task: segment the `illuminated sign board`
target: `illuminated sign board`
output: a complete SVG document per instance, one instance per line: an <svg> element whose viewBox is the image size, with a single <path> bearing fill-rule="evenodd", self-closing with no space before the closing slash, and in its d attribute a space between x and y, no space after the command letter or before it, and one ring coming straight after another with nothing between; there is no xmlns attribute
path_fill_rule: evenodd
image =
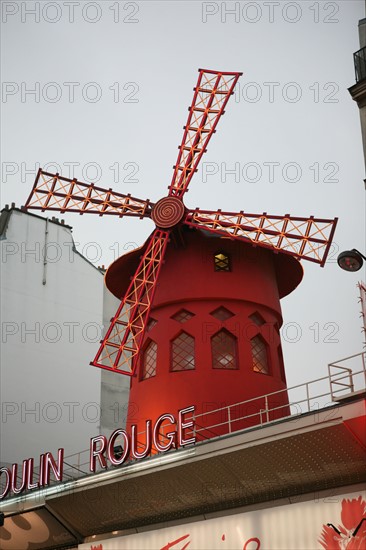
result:
<svg viewBox="0 0 366 550"><path fill-rule="evenodd" d="M23 461L22 467L20 472L17 464L13 464L11 469L4 467L0 469L0 478L4 485L0 495L0 499L4 498L10 493L16 495L21 493L26 490L30 490L47 486L50 482L51 469L56 481L62 481L63 473L63 467L64 449L58 449L58 459L56 460L50 452L41 455L39 459L39 469L38 480L34 482L34 459L30 458Z"/></svg>
<svg viewBox="0 0 366 550"><path fill-rule="evenodd" d="M122 429L115 430L108 439L102 434L90 439L90 457L89 464L90 472L95 473L98 464L103 469L107 469L108 462L114 466L120 466L128 459L140 460L150 455L152 451L163 453L173 449L177 449L195 443L195 439L192 435L188 437L187 432L193 434L194 430L194 405L178 411L177 419L173 414L162 414L153 424L151 420L145 421L145 445L143 450L139 450L137 425L132 425L130 433ZM56 458L49 452L42 454L39 459L39 466L37 476L34 470L35 460L31 458L24 460L20 472L17 464L13 464L11 468L4 467L0 469L1 490L0 500L9 495L17 495L27 490L39 489L50 485L51 472L58 483L63 481L64 449L60 447ZM164 435L160 432L164 424ZM186 419L186 415L190 415L190 419Z"/></svg>

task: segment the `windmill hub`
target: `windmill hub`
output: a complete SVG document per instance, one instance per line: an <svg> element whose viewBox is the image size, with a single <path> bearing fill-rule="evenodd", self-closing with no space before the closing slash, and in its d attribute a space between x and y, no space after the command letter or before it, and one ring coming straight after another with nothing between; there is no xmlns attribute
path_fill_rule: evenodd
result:
<svg viewBox="0 0 366 550"><path fill-rule="evenodd" d="M183 203L178 197L169 196L161 199L156 203L152 211L151 216L157 227L164 229L172 228L182 221L185 213L185 208Z"/></svg>

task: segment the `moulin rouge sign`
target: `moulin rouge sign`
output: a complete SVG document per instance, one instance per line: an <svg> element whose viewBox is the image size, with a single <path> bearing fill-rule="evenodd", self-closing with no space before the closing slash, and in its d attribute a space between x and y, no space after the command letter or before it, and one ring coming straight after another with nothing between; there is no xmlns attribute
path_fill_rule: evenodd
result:
<svg viewBox="0 0 366 550"><path fill-rule="evenodd" d="M98 465L103 469L107 469L108 460L113 466L120 466L128 459L140 460L150 455L153 448L159 453L164 453L174 448L180 448L195 443L195 436L188 437L186 431L194 432L194 422L192 418L194 413L194 405L178 411L177 419L173 414L163 414L153 424L151 420L146 421L144 450L138 450L137 432L137 425L132 425L130 433L122 429L116 429L108 439L103 435L94 436L90 441L90 453L89 466L90 472L95 473ZM2 490L0 494L0 500L10 495L17 495L25 491L47 487L50 483L51 473L56 481L63 482L64 448L59 448L56 460L50 451L40 455L38 475L34 476L35 460L31 458L24 460L20 472L17 464L13 464L11 468L4 467L0 469L0 475ZM164 441L162 441L161 432L163 424L170 427L164 434ZM186 419L186 415L191 415L191 419Z"/></svg>

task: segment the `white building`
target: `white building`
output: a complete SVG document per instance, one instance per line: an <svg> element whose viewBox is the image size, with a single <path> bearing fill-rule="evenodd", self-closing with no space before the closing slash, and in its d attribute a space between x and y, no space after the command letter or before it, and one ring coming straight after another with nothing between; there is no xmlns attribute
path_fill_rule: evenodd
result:
<svg viewBox="0 0 366 550"><path fill-rule="evenodd" d="M107 434L123 421L123 409L118 404L127 400L128 381L89 365L98 348L103 328L103 307L105 303L104 320L107 325L116 308L117 301L104 289L103 271L97 268L76 250L72 236L72 228L54 218L50 219L19 210L13 206L2 211L0 224L1 246L1 398L0 463L20 463L26 458L39 456L43 451L57 452L58 447L64 447L68 455L80 450L89 438L104 430ZM101 394L105 404L101 408Z"/></svg>

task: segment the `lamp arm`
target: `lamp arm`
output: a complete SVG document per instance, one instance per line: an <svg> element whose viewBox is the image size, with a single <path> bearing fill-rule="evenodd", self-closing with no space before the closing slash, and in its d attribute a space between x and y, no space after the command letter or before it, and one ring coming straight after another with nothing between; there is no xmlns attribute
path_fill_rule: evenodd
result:
<svg viewBox="0 0 366 550"><path fill-rule="evenodd" d="M357 253L366 261L366 257L358 250L357 249L353 249L351 250Z"/></svg>

